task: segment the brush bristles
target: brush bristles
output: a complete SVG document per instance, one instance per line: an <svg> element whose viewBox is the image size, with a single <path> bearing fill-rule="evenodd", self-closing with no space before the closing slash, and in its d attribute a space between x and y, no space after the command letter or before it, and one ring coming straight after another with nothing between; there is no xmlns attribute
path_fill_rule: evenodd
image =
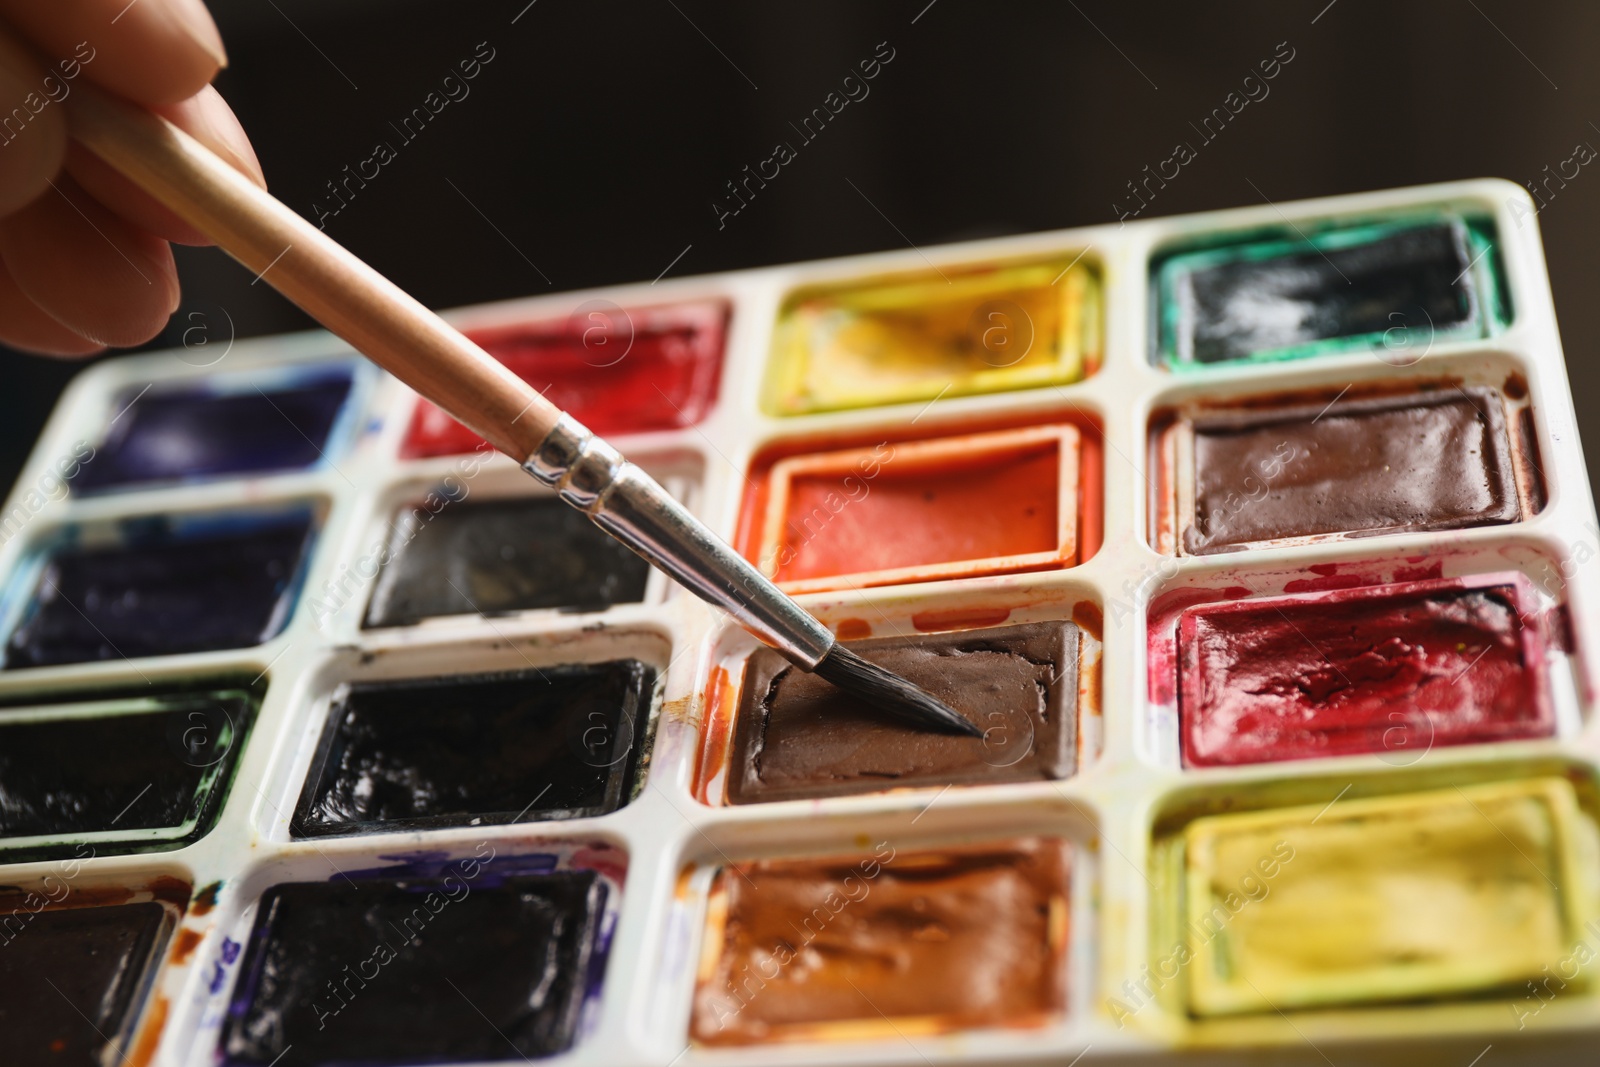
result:
<svg viewBox="0 0 1600 1067"><path fill-rule="evenodd" d="M836 642L813 672L886 713L929 729L958 733L981 738L984 732L950 707L908 681L854 654Z"/></svg>

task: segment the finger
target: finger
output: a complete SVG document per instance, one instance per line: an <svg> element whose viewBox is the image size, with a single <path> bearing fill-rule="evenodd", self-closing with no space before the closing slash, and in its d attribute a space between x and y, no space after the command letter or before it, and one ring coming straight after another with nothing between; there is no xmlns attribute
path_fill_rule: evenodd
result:
<svg viewBox="0 0 1600 1067"><path fill-rule="evenodd" d="M68 82L81 74L113 92L146 105L171 104L194 95L227 63L221 37L202 0L0 0L0 14L27 37L59 76Z"/></svg>
<svg viewBox="0 0 1600 1067"><path fill-rule="evenodd" d="M179 303L179 287L170 247L163 241L131 225L89 196L65 175L50 190L17 213L0 222L0 256L19 288L52 318L94 342L116 346L136 345L155 337Z"/></svg>
<svg viewBox="0 0 1600 1067"><path fill-rule="evenodd" d="M210 244L210 240L82 146L72 142L67 154L67 169L74 179L101 203L138 226L167 240L190 245ZM191 99L156 110L202 142L230 164L264 188L265 182L255 152L231 109L215 88L208 86Z"/></svg>
<svg viewBox="0 0 1600 1067"><path fill-rule="evenodd" d="M0 218L37 197L47 186L47 182L60 168L67 147L64 115L45 92L44 71L27 52L4 32L0 32Z"/></svg>
<svg viewBox="0 0 1600 1067"><path fill-rule="evenodd" d="M34 353L53 356L80 356L98 353L106 347L85 338L53 319L25 295L0 261L0 343Z"/></svg>

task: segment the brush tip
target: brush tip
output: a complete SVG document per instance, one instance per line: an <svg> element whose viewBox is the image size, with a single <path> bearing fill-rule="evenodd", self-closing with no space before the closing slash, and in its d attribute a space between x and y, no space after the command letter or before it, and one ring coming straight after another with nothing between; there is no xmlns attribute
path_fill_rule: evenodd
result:
<svg viewBox="0 0 1600 1067"><path fill-rule="evenodd" d="M959 713L914 684L835 643L824 658L814 667L814 672L840 688L869 701L884 712L915 723L927 729L956 733L977 738L983 737L983 731Z"/></svg>

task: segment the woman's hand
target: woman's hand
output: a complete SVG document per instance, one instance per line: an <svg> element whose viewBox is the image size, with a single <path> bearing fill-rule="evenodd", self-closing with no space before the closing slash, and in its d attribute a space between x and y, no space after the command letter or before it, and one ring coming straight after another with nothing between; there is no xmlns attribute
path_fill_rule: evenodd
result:
<svg viewBox="0 0 1600 1067"><path fill-rule="evenodd" d="M208 83L227 61L220 36L202 0L0 0L0 343L49 355L73 356L142 343L156 335L179 305L179 288L169 241L202 245L210 242L67 137L66 105L84 80L141 104L173 121L258 183L265 185L253 149L230 108Z"/></svg>

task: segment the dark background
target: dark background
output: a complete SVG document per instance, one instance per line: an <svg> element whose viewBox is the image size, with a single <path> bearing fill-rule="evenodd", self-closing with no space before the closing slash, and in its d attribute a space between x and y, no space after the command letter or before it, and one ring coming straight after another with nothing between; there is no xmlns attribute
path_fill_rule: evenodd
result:
<svg viewBox="0 0 1600 1067"><path fill-rule="evenodd" d="M389 140L398 155L327 224L328 232L431 307L655 278L680 254L673 276L1115 220L1114 201L1131 204L1125 185L1189 140L1200 152L1150 205L1143 217L1480 176L1538 182L1582 142L1600 147L1599 5L1498 0L1314 0L1218 4L1113 2L1009 4L963 0L782 4L668 0L485 0L471 4L404 0L210 0L232 59L217 83L251 133L274 193L310 218L327 182ZM1600 470L1600 416L1593 412L1600 308L1593 290L1600 225L1600 164L1560 188L1540 216L1567 357L1592 469ZM155 348L178 344L185 326L230 318L240 336L304 328L309 321L231 260L212 250L179 250L186 302ZM0 351L0 484L9 485L74 365ZM802 146L792 127L882 42L895 50L863 100L848 105L815 141ZM1191 127L1285 41L1295 58L1214 142L1201 146ZM409 144L391 129L483 42L495 51L463 100L450 104ZM721 229L711 205L743 168L767 158L778 140L796 145L799 157Z"/></svg>

